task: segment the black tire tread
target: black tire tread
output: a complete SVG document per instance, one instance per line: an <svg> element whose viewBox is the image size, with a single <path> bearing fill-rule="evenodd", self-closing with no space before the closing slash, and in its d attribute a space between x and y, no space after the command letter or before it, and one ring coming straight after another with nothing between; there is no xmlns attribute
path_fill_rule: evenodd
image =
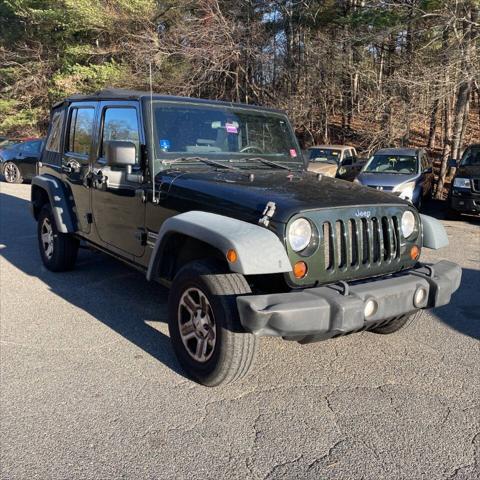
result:
<svg viewBox="0 0 480 480"><path fill-rule="evenodd" d="M49 204L44 204L38 218L38 230L45 216L49 216L56 238L54 255L50 260L46 258L41 249L41 258L46 268L54 272L60 272L72 270L74 267L78 253L79 243L78 239L69 234L58 232Z"/></svg>
<svg viewBox="0 0 480 480"><path fill-rule="evenodd" d="M371 331L378 334L382 334L386 335L395 333L401 329L405 329L415 321L420 318L424 311L420 310L413 313L400 316L393 319L389 322L378 327L370 329Z"/></svg>
<svg viewBox="0 0 480 480"><path fill-rule="evenodd" d="M208 375L200 377L194 373L187 371L194 379L207 386L216 386L233 382L242 378L247 374L254 362L256 356L258 340L254 335L243 330L239 320L236 299L238 295L251 293L250 287L243 275L235 273L226 273L215 261L195 261L185 266L178 272L177 277L181 277L185 275L200 276L209 289L211 294L220 298L220 302L225 310L224 320L225 324L222 333L223 348L216 368Z"/></svg>

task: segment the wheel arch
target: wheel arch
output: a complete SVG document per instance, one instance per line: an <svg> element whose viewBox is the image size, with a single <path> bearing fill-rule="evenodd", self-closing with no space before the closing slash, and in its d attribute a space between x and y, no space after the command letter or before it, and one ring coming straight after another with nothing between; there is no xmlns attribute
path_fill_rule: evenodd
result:
<svg viewBox="0 0 480 480"><path fill-rule="evenodd" d="M190 211L172 217L165 221L160 230L151 256L147 272L147 280L153 280L164 276L166 270L170 275L178 270L174 268L169 270L172 260L182 265L189 261L212 257L224 263L228 271L245 275L258 275L291 272L291 265L284 246L276 234L266 228L228 217L211 213L199 211ZM237 252L237 259L234 263L226 261L226 254L231 248Z"/></svg>
<svg viewBox="0 0 480 480"><path fill-rule="evenodd" d="M31 197L31 207L34 218L37 220L42 207L48 202L51 207L58 231L62 233L74 233L77 229L77 224L73 204L73 200L71 195L61 180L49 175L42 175L32 178Z"/></svg>

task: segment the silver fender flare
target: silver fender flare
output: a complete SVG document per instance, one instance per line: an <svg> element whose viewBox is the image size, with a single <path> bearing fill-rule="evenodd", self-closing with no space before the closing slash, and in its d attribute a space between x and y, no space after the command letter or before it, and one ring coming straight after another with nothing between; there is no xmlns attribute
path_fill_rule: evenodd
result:
<svg viewBox="0 0 480 480"><path fill-rule="evenodd" d="M229 265L231 272L249 275L282 273L293 271L284 246L278 237L271 231L263 227L239 220L221 215L200 211L189 211L169 218L163 224L159 231L149 264L146 276L148 280L154 279L162 260L164 247L169 236L173 233L178 233L186 235L206 243L217 249L225 255L229 249L234 249L237 254L237 260Z"/></svg>
<svg viewBox="0 0 480 480"><path fill-rule="evenodd" d="M431 249L439 249L448 246L449 242L447 234L445 229L442 223L438 220L432 217L426 215L420 214L422 224L423 232L423 247Z"/></svg>

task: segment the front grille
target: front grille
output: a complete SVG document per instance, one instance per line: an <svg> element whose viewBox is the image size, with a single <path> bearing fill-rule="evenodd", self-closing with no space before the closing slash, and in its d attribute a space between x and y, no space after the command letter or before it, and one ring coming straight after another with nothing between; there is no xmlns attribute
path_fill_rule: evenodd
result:
<svg viewBox="0 0 480 480"><path fill-rule="evenodd" d="M324 246L325 270L332 272L337 271L344 271L352 268L370 265L380 265L389 263L400 257L400 235L399 218L395 216L380 216L382 217L341 219L334 221L325 221L322 226Z"/></svg>
<svg viewBox="0 0 480 480"><path fill-rule="evenodd" d="M478 192L480 192L480 179L472 179L472 187L473 191Z"/></svg>

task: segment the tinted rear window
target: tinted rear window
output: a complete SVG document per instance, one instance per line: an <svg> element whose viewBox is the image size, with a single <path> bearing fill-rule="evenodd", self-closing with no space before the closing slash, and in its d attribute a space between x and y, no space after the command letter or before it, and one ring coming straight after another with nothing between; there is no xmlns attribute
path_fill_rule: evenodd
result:
<svg viewBox="0 0 480 480"><path fill-rule="evenodd" d="M71 152L83 155L88 155L90 151L95 113L94 108L86 107L82 107L78 108L73 108L71 112L69 134L68 151Z"/></svg>

